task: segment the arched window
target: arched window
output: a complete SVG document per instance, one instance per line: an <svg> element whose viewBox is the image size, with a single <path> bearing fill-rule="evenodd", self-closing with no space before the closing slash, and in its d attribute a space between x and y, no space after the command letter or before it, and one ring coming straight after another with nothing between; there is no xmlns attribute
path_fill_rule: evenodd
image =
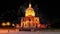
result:
<svg viewBox="0 0 60 34"><path fill-rule="evenodd" d="M31 21L31 19L28 20Z"/></svg>

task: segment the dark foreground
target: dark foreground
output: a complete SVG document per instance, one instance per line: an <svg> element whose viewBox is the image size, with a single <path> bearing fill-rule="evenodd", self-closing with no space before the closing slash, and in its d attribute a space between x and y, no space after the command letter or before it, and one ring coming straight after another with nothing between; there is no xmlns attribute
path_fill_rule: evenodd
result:
<svg viewBox="0 0 60 34"><path fill-rule="evenodd" d="M25 32L21 31L23 32L16 32L4 33L0 33L1 34L60 34L60 32Z"/></svg>

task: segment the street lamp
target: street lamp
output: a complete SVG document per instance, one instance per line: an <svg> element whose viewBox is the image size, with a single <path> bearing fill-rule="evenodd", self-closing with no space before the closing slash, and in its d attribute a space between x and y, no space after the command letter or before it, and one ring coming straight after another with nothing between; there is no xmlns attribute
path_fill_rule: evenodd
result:
<svg viewBox="0 0 60 34"><path fill-rule="evenodd" d="M12 26L15 26L13 23Z"/></svg>
<svg viewBox="0 0 60 34"><path fill-rule="evenodd" d="M10 22L7 22L6 25L9 26L10 26Z"/></svg>
<svg viewBox="0 0 60 34"><path fill-rule="evenodd" d="M4 21L1 25L4 26L6 25Z"/></svg>

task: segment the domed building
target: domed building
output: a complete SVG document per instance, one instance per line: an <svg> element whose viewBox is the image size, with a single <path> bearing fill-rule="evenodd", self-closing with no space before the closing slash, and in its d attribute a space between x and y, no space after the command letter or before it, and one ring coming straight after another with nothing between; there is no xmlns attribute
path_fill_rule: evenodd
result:
<svg viewBox="0 0 60 34"><path fill-rule="evenodd" d="M29 6L25 11L25 17L22 17L21 20L21 27L24 28L42 28L41 26L42 26L40 22L40 21L39 17L37 17L35 16L35 12L30 3ZM45 27L45 25L43 25L43 28L46 28Z"/></svg>

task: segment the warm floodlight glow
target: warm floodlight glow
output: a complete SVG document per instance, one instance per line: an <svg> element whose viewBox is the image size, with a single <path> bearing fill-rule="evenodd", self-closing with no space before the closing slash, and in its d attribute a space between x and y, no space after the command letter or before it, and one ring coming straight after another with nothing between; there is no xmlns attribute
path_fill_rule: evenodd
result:
<svg viewBox="0 0 60 34"><path fill-rule="evenodd" d="M3 26L7 25L3 22L2 25Z"/></svg>
<svg viewBox="0 0 60 34"><path fill-rule="evenodd" d="M34 10L28 10L30 9L26 10L26 12L25 16L31 16L29 15L34 16L35 16L35 14Z"/></svg>
<svg viewBox="0 0 60 34"><path fill-rule="evenodd" d="M37 17L35 16L35 12L30 3L29 6L25 11L25 17L22 17L21 20L21 27L26 28L44 28L46 26L44 25L45 26L41 25L39 17ZM18 25L17 26L18 28Z"/></svg>
<svg viewBox="0 0 60 34"><path fill-rule="evenodd" d="M25 16L35 16L35 14L34 10L31 6L31 4L28 5L30 6L26 9L25 14Z"/></svg>

